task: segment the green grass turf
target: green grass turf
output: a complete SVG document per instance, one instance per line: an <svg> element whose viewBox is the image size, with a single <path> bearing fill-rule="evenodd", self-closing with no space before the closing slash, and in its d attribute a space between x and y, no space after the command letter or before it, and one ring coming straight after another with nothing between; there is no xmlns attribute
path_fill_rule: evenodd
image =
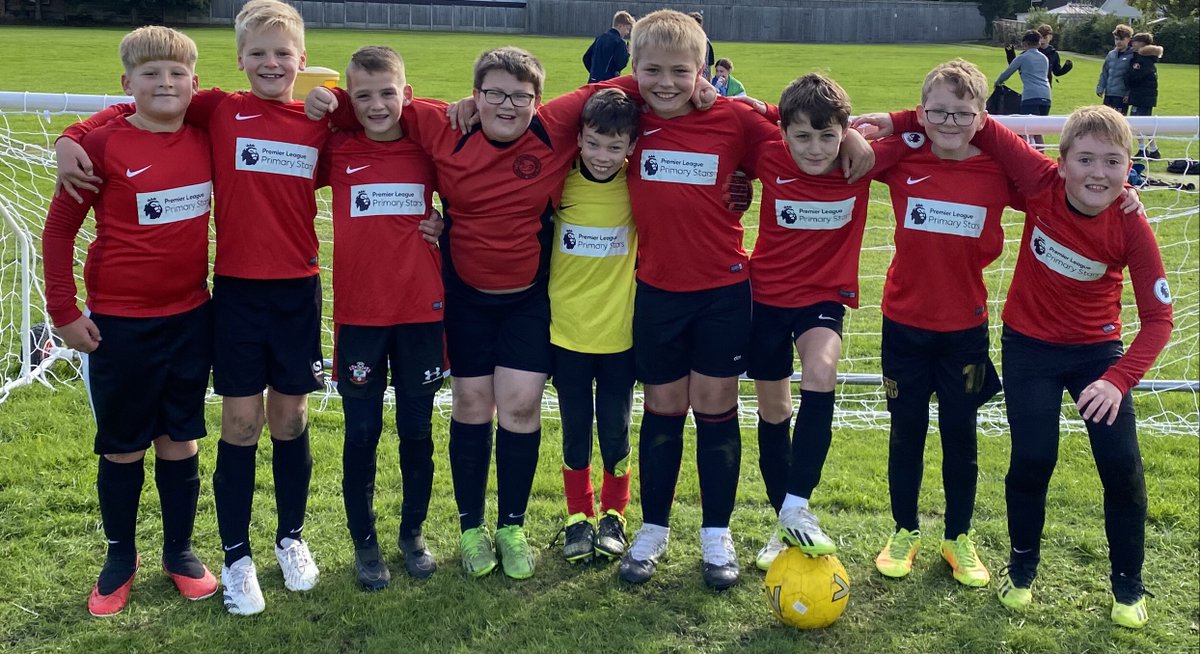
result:
<svg viewBox="0 0 1200 654"><path fill-rule="evenodd" d="M1085 438L1066 436L1052 492L1035 607L1023 615L1008 614L989 591L971 591L954 584L935 550L941 527L940 449L931 436L921 506L927 541L912 578L897 582L881 579L870 562L891 528L886 488L886 430L839 431L815 502L852 578L851 607L839 623L822 632L798 633L772 620L751 560L772 522L757 467L753 429L744 430L743 474L734 528L744 572L743 583L723 595L705 591L698 572L698 491L692 465L685 464L677 497L671 558L645 588L627 588L615 581L614 565L572 566L542 549L536 577L517 583L497 575L481 581L467 580L456 564L456 520L446 455L446 420L436 417L437 475L427 534L444 567L430 582L415 585L404 578L390 538L383 541L397 579L392 589L372 596L356 591L340 496L340 414L335 403L313 415L314 474L307 531L324 578L310 594L286 593L270 553L274 506L267 444L260 459L253 531L268 611L251 620L228 617L216 599L192 605L180 600L154 561L161 542L156 493L147 483L139 532L146 564L125 614L105 622L88 617L83 603L104 555L95 496L90 411L83 390L76 383L51 391L38 386L20 390L0 407L0 609L0 650L30 651L370 651L567 650L760 652L823 651L868 652L1188 652L1200 647L1200 525L1197 517L1200 446L1195 436L1142 436L1150 496L1146 573L1153 623L1141 633L1121 630L1108 623L1107 558L1101 515L1101 491ZM857 112L886 110L918 103L920 79L932 65L958 55L973 61L992 77L1004 68L1002 50L978 46L851 46L717 43L717 53L734 59L737 75L753 93L771 100L793 76L812 70L828 72L848 89ZM312 30L307 37L311 63L339 69L356 46L371 43L391 44L405 56L417 94L453 99L469 92L471 60L484 47L514 43L538 53L548 69L547 98L575 87L584 77L578 58L588 40L499 35ZM116 47L123 30L12 28L0 28L0 86L5 90L119 93ZM982 438L977 523L982 557L996 574L1007 550L1003 488L1008 439ZM547 419L528 530L535 544L549 543L563 515L558 424ZM188 29L200 46L199 74L203 86L245 87L235 62L231 29ZM1162 115L1196 115L1199 82L1195 67L1162 65ZM203 491L196 533L197 550L211 566L221 564L209 483L216 448L212 437L202 444ZM393 434L381 446L377 504L381 534L395 533L400 497ZM1075 57L1076 69L1055 88L1055 114L1090 102L1100 61ZM889 254L873 249L864 256L864 295L876 298ZM847 349L866 373L878 339L866 338ZM1180 377L1197 378L1195 347L1172 365ZM1158 232L1162 242L1194 237L1195 221ZM871 224L889 224L886 195L876 192ZM1177 298L1189 292L1195 315L1196 279L1173 278ZM1168 263L1168 270L1195 270L1194 251ZM868 246L882 248L890 242L887 228L870 231ZM877 333L877 316L863 311L857 331ZM747 241L752 243L756 214L747 213ZM1179 337L1196 341L1194 317ZM630 524L641 522L635 487ZM216 431L219 410L211 407L208 425ZM1192 407L1193 396L1166 401ZM690 441L685 461L695 460Z"/></svg>

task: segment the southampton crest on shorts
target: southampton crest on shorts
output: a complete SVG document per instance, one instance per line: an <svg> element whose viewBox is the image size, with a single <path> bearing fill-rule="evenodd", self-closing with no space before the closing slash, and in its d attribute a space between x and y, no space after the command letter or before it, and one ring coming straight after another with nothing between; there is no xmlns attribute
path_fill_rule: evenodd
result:
<svg viewBox="0 0 1200 654"><path fill-rule="evenodd" d="M362 385L366 383L367 377L371 370L370 366L366 366L363 362L359 361L349 367L351 382L357 385Z"/></svg>

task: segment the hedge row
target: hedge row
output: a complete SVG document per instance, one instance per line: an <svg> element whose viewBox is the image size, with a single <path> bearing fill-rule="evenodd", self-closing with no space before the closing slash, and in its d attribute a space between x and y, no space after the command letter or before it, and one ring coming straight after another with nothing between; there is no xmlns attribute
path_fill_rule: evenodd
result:
<svg viewBox="0 0 1200 654"><path fill-rule="evenodd" d="M1115 26L1129 20L1109 15L1097 15L1074 21L1059 21L1055 16L1042 11L1032 13L1026 24L1027 29L1033 29L1042 24L1048 24L1053 27L1055 35L1053 43L1057 49L1086 54L1102 56L1113 48L1112 30ZM1183 19L1170 19L1148 27L1139 20L1129 23L1136 32L1149 31L1154 35L1156 43L1164 48L1163 61L1167 63L1200 64L1200 18L1192 17ZM1006 43L1012 41L1013 35L1003 34L998 30L995 35ZM1018 33L1016 41L1021 39Z"/></svg>

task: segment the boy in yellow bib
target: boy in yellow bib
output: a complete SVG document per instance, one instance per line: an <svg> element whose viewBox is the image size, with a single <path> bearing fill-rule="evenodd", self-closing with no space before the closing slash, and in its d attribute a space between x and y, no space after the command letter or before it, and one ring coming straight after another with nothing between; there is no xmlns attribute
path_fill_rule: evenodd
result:
<svg viewBox="0 0 1200 654"><path fill-rule="evenodd" d="M625 548L624 512L630 497L629 425L635 375L632 330L637 239L626 181L626 158L632 150L638 127L638 109L634 102L619 89L606 89L593 95L583 109L579 139L580 155L564 183L551 251L549 291L551 306L550 338L554 355L553 383L557 391L562 423L564 487L569 516L565 525L564 558L574 562L592 557L594 552L612 559L623 556ZM604 470L597 525L590 465L594 416Z"/></svg>

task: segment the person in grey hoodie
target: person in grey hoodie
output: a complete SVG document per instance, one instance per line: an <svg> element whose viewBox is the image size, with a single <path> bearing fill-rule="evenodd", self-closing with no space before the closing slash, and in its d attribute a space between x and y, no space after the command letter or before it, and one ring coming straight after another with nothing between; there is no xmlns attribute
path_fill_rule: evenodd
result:
<svg viewBox="0 0 1200 654"><path fill-rule="evenodd" d="M1039 51L1041 36L1038 32L1031 30L1024 34L1021 45L1023 52L1014 58L1008 66L995 80L995 86L1001 86L1014 72L1019 71L1022 84L1022 92L1019 113L1029 115L1048 116L1051 104L1051 91L1049 81L1049 62L1046 56ZM1034 145L1040 148L1044 141L1042 135L1032 135Z"/></svg>
<svg viewBox="0 0 1200 654"><path fill-rule="evenodd" d="M1136 52L1129 46L1133 33L1132 28L1127 25L1119 24L1113 29L1114 48L1106 55L1098 81L1096 89L1097 96L1103 98L1103 104L1112 107L1124 115L1128 112L1128 104L1126 98L1128 91L1126 76Z"/></svg>

